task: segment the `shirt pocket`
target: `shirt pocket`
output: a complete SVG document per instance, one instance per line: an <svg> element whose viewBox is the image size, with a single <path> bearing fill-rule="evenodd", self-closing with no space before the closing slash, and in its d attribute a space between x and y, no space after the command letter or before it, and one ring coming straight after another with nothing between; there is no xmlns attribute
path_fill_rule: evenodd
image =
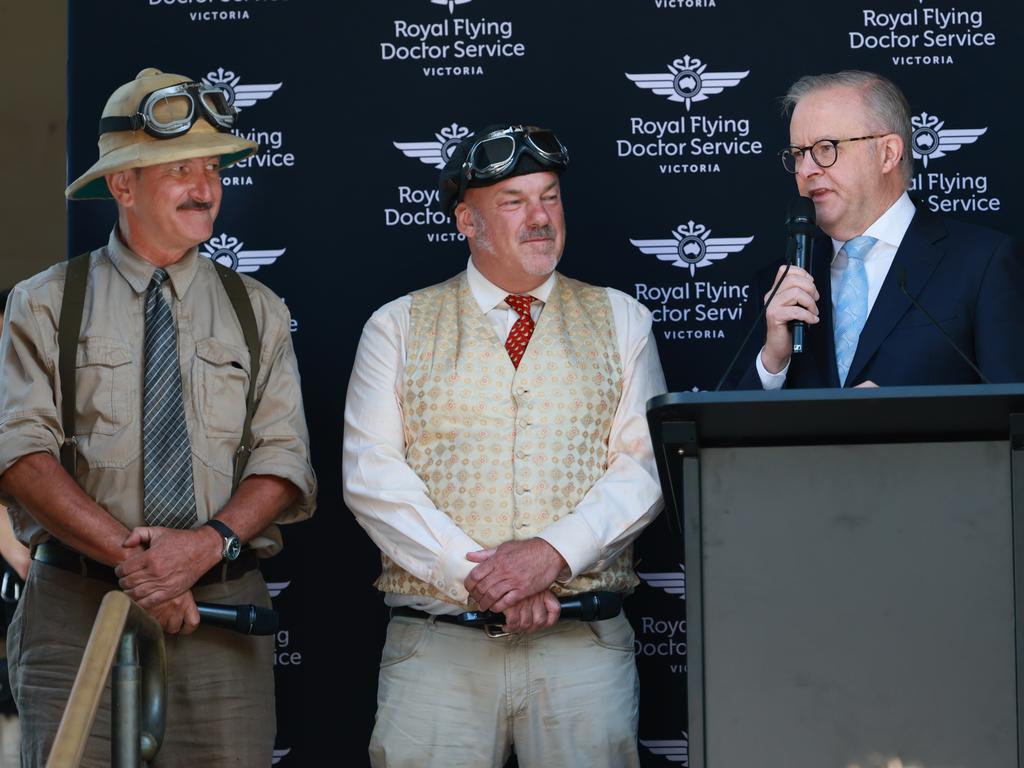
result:
<svg viewBox="0 0 1024 768"><path fill-rule="evenodd" d="M240 437L246 411L246 399L250 376L249 355L247 349L227 344L213 337L197 341L193 377L193 389L196 400L196 408L207 436L225 436Z"/></svg>
<svg viewBox="0 0 1024 768"><path fill-rule="evenodd" d="M137 409L135 405L136 368L130 348L125 343L115 339L102 337L86 337L80 341L77 351L76 364L76 406L75 435L97 434L113 435L133 422Z"/></svg>

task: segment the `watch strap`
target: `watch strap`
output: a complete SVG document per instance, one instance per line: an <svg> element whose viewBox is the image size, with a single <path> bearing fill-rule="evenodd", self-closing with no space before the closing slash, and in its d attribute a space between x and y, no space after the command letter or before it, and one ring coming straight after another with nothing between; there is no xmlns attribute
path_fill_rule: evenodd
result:
<svg viewBox="0 0 1024 768"><path fill-rule="evenodd" d="M204 524L214 528L222 538L224 542L222 549L222 557L227 557L229 541L233 540L237 543L240 543L240 540L236 533L227 525L221 521L216 519L210 519Z"/></svg>

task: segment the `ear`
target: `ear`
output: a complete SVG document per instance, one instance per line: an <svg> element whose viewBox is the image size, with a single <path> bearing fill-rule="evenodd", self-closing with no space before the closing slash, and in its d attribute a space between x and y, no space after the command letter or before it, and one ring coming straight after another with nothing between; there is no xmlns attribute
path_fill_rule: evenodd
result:
<svg viewBox="0 0 1024 768"><path fill-rule="evenodd" d="M107 186L112 196L119 206L127 207L132 204L134 197L134 172L132 168L105 175Z"/></svg>
<svg viewBox="0 0 1024 768"><path fill-rule="evenodd" d="M464 202L460 202L456 207L454 213L455 221L458 231L466 237L471 238L475 237L475 228L471 211L468 205Z"/></svg>
<svg viewBox="0 0 1024 768"><path fill-rule="evenodd" d="M882 138L882 173L888 173L897 168L904 155L905 148L902 138L897 134L893 133L887 135Z"/></svg>

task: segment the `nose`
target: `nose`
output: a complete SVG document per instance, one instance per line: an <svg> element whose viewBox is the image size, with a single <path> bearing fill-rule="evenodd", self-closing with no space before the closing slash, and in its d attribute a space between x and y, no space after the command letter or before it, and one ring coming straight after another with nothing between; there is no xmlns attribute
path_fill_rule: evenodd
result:
<svg viewBox="0 0 1024 768"><path fill-rule="evenodd" d="M551 218L546 206L541 199L530 200L527 215L527 219L531 226L543 226L550 222Z"/></svg>
<svg viewBox="0 0 1024 768"><path fill-rule="evenodd" d="M803 153L797 162L796 175L801 177L808 178L820 174L822 171L821 167L814 161L809 150Z"/></svg>
<svg viewBox="0 0 1024 768"><path fill-rule="evenodd" d="M193 198L199 201L207 202L213 200L213 187L214 179L207 173L200 172L192 175L192 187L191 191Z"/></svg>

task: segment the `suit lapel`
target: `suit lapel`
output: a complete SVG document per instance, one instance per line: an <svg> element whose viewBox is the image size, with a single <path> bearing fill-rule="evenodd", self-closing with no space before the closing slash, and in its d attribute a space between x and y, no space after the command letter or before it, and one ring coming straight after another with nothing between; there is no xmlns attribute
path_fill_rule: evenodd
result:
<svg viewBox="0 0 1024 768"><path fill-rule="evenodd" d="M911 295L917 296L924 287L942 256L942 249L934 245L946 235L940 220L925 209L919 206L885 277L879 294L870 312L859 339L858 344L847 378L847 382L854 382L911 305L909 298L902 291L899 284L901 273L905 272L907 289Z"/></svg>

